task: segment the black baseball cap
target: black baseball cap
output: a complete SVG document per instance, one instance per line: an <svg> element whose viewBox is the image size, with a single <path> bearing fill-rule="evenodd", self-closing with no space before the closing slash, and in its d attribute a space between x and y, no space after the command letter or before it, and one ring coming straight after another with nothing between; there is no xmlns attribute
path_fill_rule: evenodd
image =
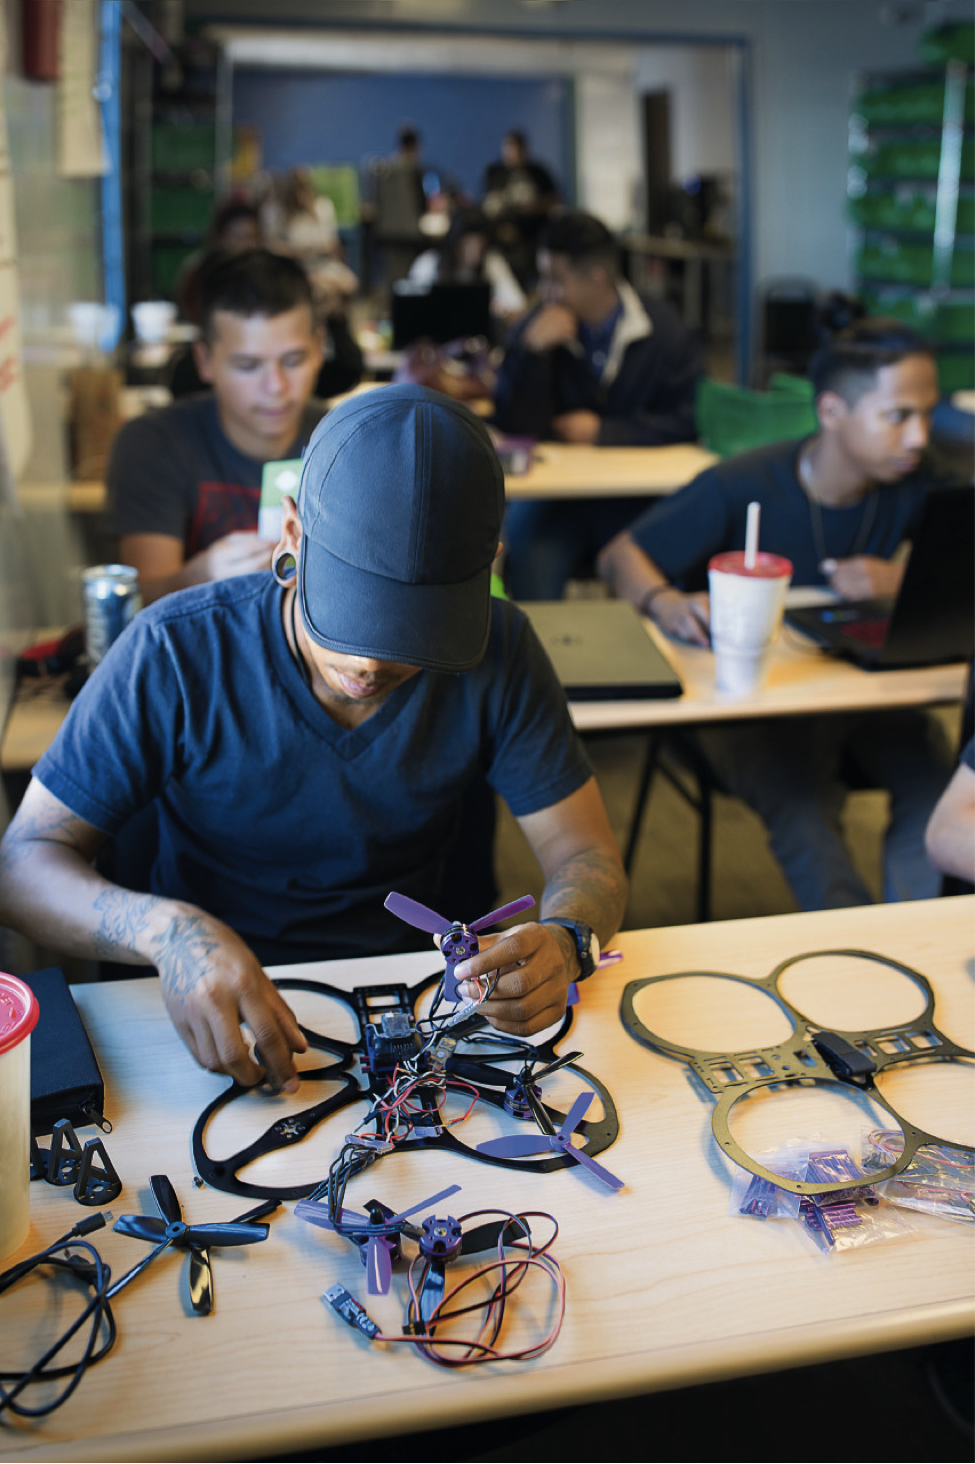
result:
<svg viewBox="0 0 975 1464"><path fill-rule="evenodd" d="M503 472L488 432L467 407L445 395L411 384L385 386L354 396L326 415L315 430L304 457L298 506L303 529L297 579L302 617L309 635L318 645L340 652L449 672L468 671L483 658L488 640L491 566L497 549L504 504Z"/></svg>

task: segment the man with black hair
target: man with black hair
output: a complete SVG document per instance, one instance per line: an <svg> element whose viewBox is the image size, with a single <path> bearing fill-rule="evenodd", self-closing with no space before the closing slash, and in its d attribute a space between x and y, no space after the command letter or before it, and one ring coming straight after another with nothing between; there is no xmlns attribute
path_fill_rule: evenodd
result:
<svg viewBox="0 0 975 1464"><path fill-rule="evenodd" d="M309 280L299 263L264 249L251 249L216 261L201 278L201 338L194 347L196 367L213 394L185 399L125 424L113 446L107 477L112 526L119 539L120 559L138 570L145 604L179 588L267 568L273 546L257 536L262 466L269 461L299 457L325 408L311 398L323 351L322 332L316 327Z"/></svg>
<svg viewBox="0 0 975 1464"><path fill-rule="evenodd" d="M498 426L512 433L607 445L652 445L693 440L695 387L703 369L700 350L668 304L642 299L619 274L617 245L608 229L595 216L570 211L550 219L540 236L539 263L543 304L528 317L507 349L499 374L495 401Z"/></svg>
<svg viewBox="0 0 975 1464"><path fill-rule="evenodd" d="M591 215L571 211L551 219L543 230L538 256L544 302L526 320L506 350L495 390L496 423L504 432L573 442L609 445L657 445L694 440L694 395L704 367L700 348L668 303L641 298L619 274L617 246L607 227ZM577 504L524 502L511 505L506 531L511 589L517 599L558 599L567 578L580 568L649 501L602 499Z"/></svg>
<svg viewBox="0 0 975 1464"><path fill-rule="evenodd" d="M486 429L464 405L418 386L393 385L346 400L319 424L305 454L298 504L287 498L272 573L238 576L168 597L137 615L92 675L42 760L0 847L0 921L62 951L157 969L170 1015L201 1064L252 1085L262 1076L240 1029L247 1022L272 1082L292 1092L299 1086L293 1058L305 1041L263 965L393 952L416 934L382 907L391 889L470 922L486 910L440 903L449 861L463 862L476 830L463 822L467 794L486 785L506 800L538 859L546 884L537 918L480 940L482 949L456 968L467 994L496 1028L525 1035L543 1030L565 1013L569 983L594 974L600 950L622 919L627 887L620 856L587 756L572 726L562 689L525 616L489 591L504 502L503 473ZM157 810L158 845L144 894L104 879L94 860L101 847L147 806Z"/></svg>
<svg viewBox="0 0 975 1464"><path fill-rule="evenodd" d="M924 457L938 392L936 365L930 347L917 333L894 319L870 318L857 321L816 353L810 365L820 429L806 440L773 444L719 463L641 516L602 550L597 568L619 597L630 599L667 633L690 644L709 645L708 562L714 554L744 547L748 503L760 502L762 547L793 562L793 584L828 586L844 600L896 596L905 566L895 553L915 532L933 470ZM801 909L870 903L871 895L853 864L843 838L839 816L847 791L842 772L852 763L869 784L891 791L891 817L885 844L885 899L923 898L937 894L937 878L923 856L924 825L945 782L951 758L941 726L921 711L889 712L853 716L799 717L698 733L698 740L721 783L759 813Z"/></svg>

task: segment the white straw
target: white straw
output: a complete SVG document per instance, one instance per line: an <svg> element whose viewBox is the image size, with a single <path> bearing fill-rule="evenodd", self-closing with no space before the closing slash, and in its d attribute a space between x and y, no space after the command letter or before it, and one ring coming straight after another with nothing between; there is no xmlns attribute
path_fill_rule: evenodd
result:
<svg viewBox="0 0 975 1464"><path fill-rule="evenodd" d="M758 548L760 513L760 504L756 500L748 504L744 564L746 569L751 569L755 567Z"/></svg>

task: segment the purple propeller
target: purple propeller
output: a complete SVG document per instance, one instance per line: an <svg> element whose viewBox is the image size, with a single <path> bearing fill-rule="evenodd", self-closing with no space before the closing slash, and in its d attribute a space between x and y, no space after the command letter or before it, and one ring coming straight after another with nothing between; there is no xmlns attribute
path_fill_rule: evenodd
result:
<svg viewBox="0 0 975 1464"><path fill-rule="evenodd" d="M150 1176L150 1188L162 1218L148 1215L121 1215L112 1227L118 1232L154 1244L154 1249L112 1286L107 1294L112 1298L168 1246L190 1251L189 1285L192 1307L198 1314L205 1315L212 1311L214 1302L213 1279L208 1247L243 1245L265 1240L268 1234L268 1225L252 1223L279 1207L279 1200L266 1201L232 1221L189 1225L184 1221L180 1202L168 1177L164 1175Z"/></svg>
<svg viewBox="0 0 975 1464"><path fill-rule="evenodd" d="M461 1186L455 1184L395 1215L377 1201L370 1202L370 1209L383 1215L382 1222L346 1209L340 1212L339 1223L335 1224L329 1217L327 1204L309 1199L299 1200L295 1207L295 1216L316 1225L349 1236L359 1247L361 1261L367 1272L367 1292L372 1295L388 1294L392 1276L392 1264L400 1255L399 1235L403 1222L418 1211L433 1205L460 1190Z"/></svg>
<svg viewBox="0 0 975 1464"><path fill-rule="evenodd" d="M525 1086L525 1098L541 1130L535 1134L513 1135L483 1142L476 1146L480 1152L499 1157L525 1157L549 1150L566 1155L589 1171L611 1188L622 1189L623 1182L581 1150L571 1144L571 1135L590 1105L595 1095L593 1091L582 1092L575 1100L560 1128L556 1131L543 1106L529 1085Z"/></svg>
<svg viewBox="0 0 975 1464"><path fill-rule="evenodd" d="M441 935L441 951L446 963L444 979L444 998L452 1002L458 1001L457 984L454 972L456 965L479 950L477 934L511 915L518 913L534 906L534 898L528 895L519 898L479 918L468 926L458 921L450 921L418 902L392 891L384 902L385 908L405 922L428 933Z"/></svg>

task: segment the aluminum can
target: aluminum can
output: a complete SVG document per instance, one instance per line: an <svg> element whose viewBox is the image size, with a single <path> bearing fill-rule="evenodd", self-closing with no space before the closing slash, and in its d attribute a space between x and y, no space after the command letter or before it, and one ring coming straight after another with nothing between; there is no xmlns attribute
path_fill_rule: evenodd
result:
<svg viewBox="0 0 975 1464"><path fill-rule="evenodd" d="M87 655L91 667L97 665L142 605L137 569L118 564L92 566L83 572L82 582Z"/></svg>

